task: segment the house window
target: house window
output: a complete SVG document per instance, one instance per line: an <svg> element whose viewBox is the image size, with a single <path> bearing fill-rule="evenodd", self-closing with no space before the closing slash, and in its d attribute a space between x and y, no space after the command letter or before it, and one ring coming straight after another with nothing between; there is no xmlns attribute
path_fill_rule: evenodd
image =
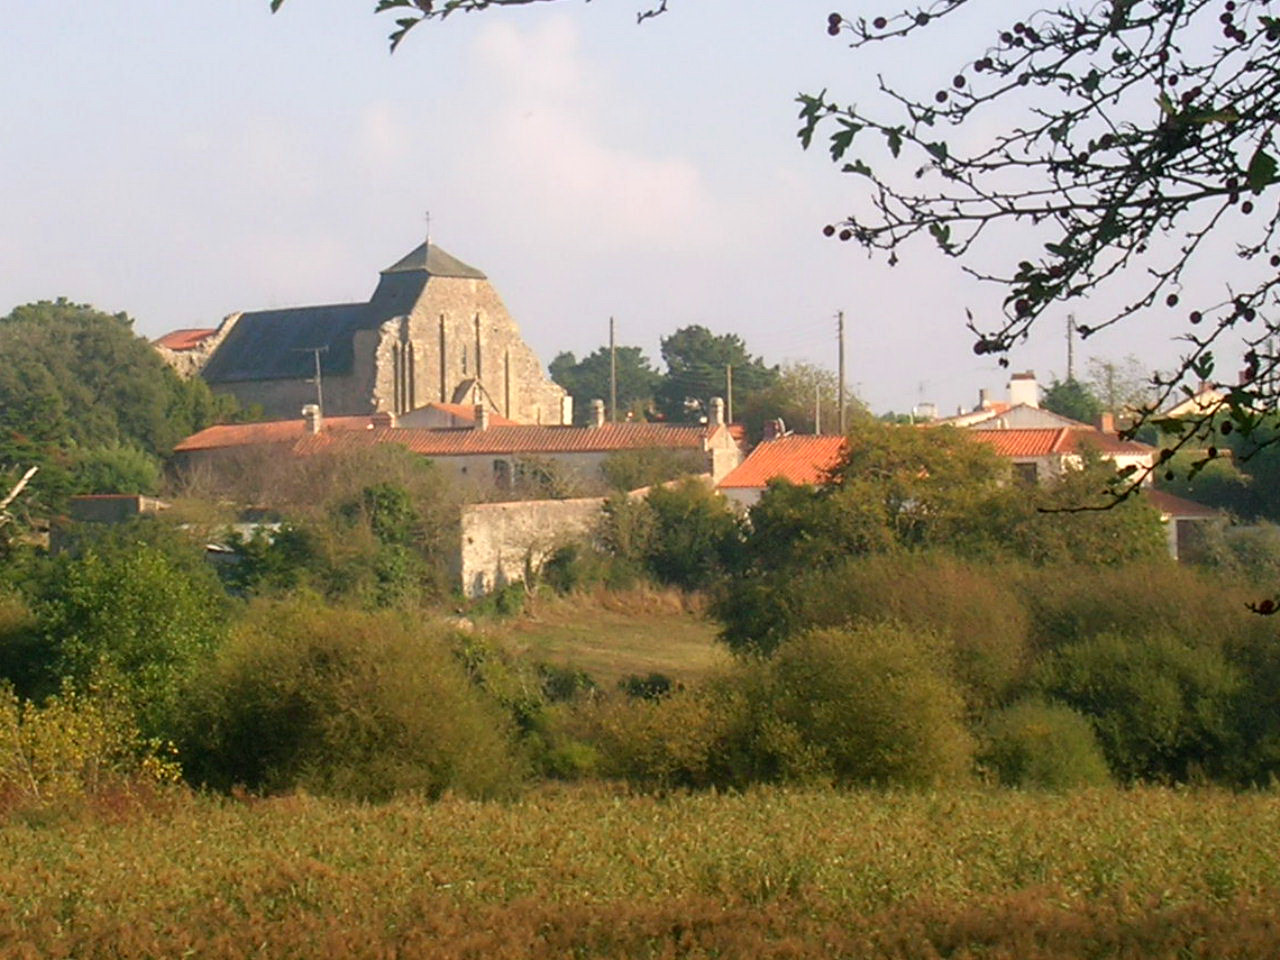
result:
<svg viewBox="0 0 1280 960"><path fill-rule="evenodd" d="M1038 473L1037 464L1033 462L1024 462L1022 463L1014 463L1013 468L1015 478L1020 482L1030 485L1036 484L1038 480Z"/></svg>
<svg viewBox="0 0 1280 960"><path fill-rule="evenodd" d="M500 490L510 490L512 483L512 476L511 465L509 461L502 459L493 460L493 477L495 486Z"/></svg>

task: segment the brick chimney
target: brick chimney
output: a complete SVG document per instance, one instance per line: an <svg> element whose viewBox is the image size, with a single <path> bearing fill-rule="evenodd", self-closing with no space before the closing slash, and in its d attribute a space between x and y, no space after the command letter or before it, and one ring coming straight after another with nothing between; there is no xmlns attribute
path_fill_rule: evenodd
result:
<svg viewBox="0 0 1280 960"><path fill-rule="evenodd" d="M319 434L322 429L322 416L320 407L315 404L307 404L302 407L301 412L305 425L305 432L312 435Z"/></svg>
<svg viewBox="0 0 1280 960"><path fill-rule="evenodd" d="M488 429L490 425L490 419L488 407L483 403L477 403L474 407L474 430L484 431Z"/></svg>
<svg viewBox="0 0 1280 960"><path fill-rule="evenodd" d="M387 411L378 411L373 414L370 419L371 424L374 428L381 429L388 429L395 428L397 424L397 419L395 415Z"/></svg>
<svg viewBox="0 0 1280 960"><path fill-rule="evenodd" d="M594 399L590 401L590 419L589 426L593 428L600 428L604 426L605 422L605 405L602 399Z"/></svg>
<svg viewBox="0 0 1280 960"><path fill-rule="evenodd" d="M1106 434L1116 434L1114 413L1108 412L1104 412L1100 414L1097 425L1099 431Z"/></svg>

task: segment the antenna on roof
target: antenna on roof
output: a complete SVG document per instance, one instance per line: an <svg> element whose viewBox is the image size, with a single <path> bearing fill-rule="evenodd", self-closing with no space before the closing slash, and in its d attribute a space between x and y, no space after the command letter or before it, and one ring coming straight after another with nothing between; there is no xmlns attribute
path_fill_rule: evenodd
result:
<svg viewBox="0 0 1280 960"><path fill-rule="evenodd" d="M431 240L431 212L427 210L425 216L426 227L425 246L426 253L429 257L429 251Z"/></svg>
<svg viewBox="0 0 1280 960"><path fill-rule="evenodd" d="M316 396L317 406L323 415L323 408L322 377L320 355L327 352L329 346L314 347L294 348L294 352L305 352L312 353L314 357L314 369L315 373L314 380L317 392Z"/></svg>

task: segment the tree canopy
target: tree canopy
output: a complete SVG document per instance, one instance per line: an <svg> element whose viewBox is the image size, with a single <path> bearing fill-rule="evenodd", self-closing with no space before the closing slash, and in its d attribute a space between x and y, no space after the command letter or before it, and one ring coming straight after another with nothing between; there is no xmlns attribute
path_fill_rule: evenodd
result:
<svg viewBox="0 0 1280 960"><path fill-rule="evenodd" d="M32 482L33 497L46 506L68 492L122 492L106 489L119 483L148 484L157 478L157 458L163 458L181 438L230 413L233 405L212 395L201 379L182 380L162 360L146 340L133 332L131 319L124 313L108 314L61 298L17 307L0 321L0 430L0 475L5 476L35 464L43 468Z"/></svg>
<svg viewBox="0 0 1280 960"><path fill-rule="evenodd" d="M574 399L574 421L579 424L586 423L590 415L590 402L595 399L604 400L607 409L610 397L610 350L604 345L579 361L572 352L563 352L556 356L548 367L553 380L568 391ZM618 420L625 419L627 414L642 418L651 405L661 377L638 346L618 346L616 350L617 394L618 411L606 411Z"/></svg>
<svg viewBox="0 0 1280 960"><path fill-rule="evenodd" d="M751 355L741 337L733 333L717 335L701 325L691 325L677 331L661 340L661 352L668 371L658 388L655 399L659 414L669 421L695 421L708 415L712 397L726 398L730 367L735 400L741 402L751 393L771 386L777 380L778 368L768 366L759 358Z"/></svg>

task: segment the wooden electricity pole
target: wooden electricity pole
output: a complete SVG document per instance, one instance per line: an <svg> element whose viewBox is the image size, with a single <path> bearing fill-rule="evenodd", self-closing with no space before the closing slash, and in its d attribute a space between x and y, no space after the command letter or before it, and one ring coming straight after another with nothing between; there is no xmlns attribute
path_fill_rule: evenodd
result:
<svg viewBox="0 0 1280 960"><path fill-rule="evenodd" d="M845 435L847 431L845 388L845 335L844 312L840 310L837 315L838 327L838 422L840 435Z"/></svg>
<svg viewBox="0 0 1280 960"><path fill-rule="evenodd" d="M610 422L617 422L617 376L616 353L615 322L614 318L610 316L609 326L610 372Z"/></svg>
<svg viewBox="0 0 1280 960"><path fill-rule="evenodd" d="M732 365L726 363L726 423L733 423L733 388Z"/></svg>

